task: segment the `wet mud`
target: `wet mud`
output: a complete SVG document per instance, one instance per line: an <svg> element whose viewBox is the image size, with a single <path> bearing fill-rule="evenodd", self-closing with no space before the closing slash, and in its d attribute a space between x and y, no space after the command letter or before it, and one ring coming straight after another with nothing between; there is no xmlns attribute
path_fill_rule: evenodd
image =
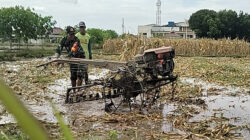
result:
<svg viewBox="0 0 250 140"><path fill-rule="evenodd" d="M141 115L135 115L135 118L139 118L144 121L140 123L131 124L125 127L131 129L140 129L144 131L154 130L166 134L174 134L182 136L187 136L190 132L190 130L186 130L176 126L176 122L170 116L178 113L180 106L188 106L194 110L197 110L196 113L191 114L186 123L198 123L206 121L210 121L209 125L208 129L213 129L218 123L229 124L242 129L236 129L233 133L238 133L241 138L248 139L250 136L249 128L250 122L250 89L230 86L223 86L193 78L180 78L180 84L187 84L191 86L199 86L201 89L202 96L195 98L205 102L203 105L196 104L184 105L180 102L173 102L169 101L157 102L150 111L147 111ZM57 121L52 110L51 103L53 103L59 111L67 124L76 127L80 127L82 126L89 127L89 131L85 130L87 134L90 131L101 131L105 130L109 131L119 127L118 132L123 127L122 123L127 123L134 119L126 115L126 113L131 115L128 105L122 105L120 110L116 112L115 116L109 115L104 110L105 103L103 99L101 100L88 101L71 104L65 104L65 96L67 88L71 86L70 79L68 78L60 78L49 84L47 91L40 91L35 93L39 100L26 100L20 97L23 95L18 95L25 105L36 118L42 121L50 123L57 123ZM105 69L92 68L89 73L89 80L95 80L104 78L110 72ZM0 124L4 124L15 123L15 119L8 113L4 109L0 104ZM18 73L23 66L10 63L0 64L5 67L5 72L14 73ZM157 121L144 117L147 115L156 118ZM29 65L25 62L19 62L23 65ZM161 116L154 116L154 111ZM217 121L211 121L216 119L221 118ZM137 102L138 105L141 102Z"/></svg>

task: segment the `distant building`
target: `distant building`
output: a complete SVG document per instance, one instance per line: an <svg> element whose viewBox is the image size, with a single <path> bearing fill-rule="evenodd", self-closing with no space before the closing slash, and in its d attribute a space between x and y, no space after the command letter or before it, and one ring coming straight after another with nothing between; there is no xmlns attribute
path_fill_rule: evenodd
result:
<svg viewBox="0 0 250 140"><path fill-rule="evenodd" d="M157 37L174 38L185 38L189 39L196 38L196 35L194 31L193 31L189 28L189 24L186 22L182 22L176 23L172 22L168 22L168 25L164 25L160 26L155 24L144 25L142 26L138 26L138 35L140 35L148 38L153 37Z"/></svg>
<svg viewBox="0 0 250 140"><path fill-rule="evenodd" d="M35 44L40 45L44 43L45 42L52 43L56 43L60 42L60 41L63 36L63 31L64 31L63 29L58 27L54 27L52 32L46 40L45 37L46 36L41 36L36 39L37 40L33 39L29 39L28 42L32 44Z"/></svg>
<svg viewBox="0 0 250 140"><path fill-rule="evenodd" d="M49 36L50 42L52 43L56 43L60 42L60 41L63 36L63 32L64 30L63 29L58 27L54 27L52 32Z"/></svg>

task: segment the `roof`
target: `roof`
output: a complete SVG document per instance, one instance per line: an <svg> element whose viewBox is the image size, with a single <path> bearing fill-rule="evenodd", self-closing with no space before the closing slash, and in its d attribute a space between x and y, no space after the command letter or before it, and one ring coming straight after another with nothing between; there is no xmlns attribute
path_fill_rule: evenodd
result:
<svg viewBox="0 0 250 140"><path fill-rule="evenodd" d="M150 24L146 25L143 26L159 26L161 25L153 24Z"/></svg>
<svg viewBox="0 0 250 140"><path fill-rule="evenodd" d="M59 27L54 27L53 30L52 35L60 35L63 31L63 29Z"/></svg>
<svg viewBox="0 0 250 140"><path fill-rule="evenodd" d="M165 46L162 47L153 49L149 49L145 51L144 50L144 54L151 52L155 52L156 54L169 52L175 50L170 46L167 47Z"/></svg>
<svg viewBox="0 0 250 140"><path fill-rule="evenodd" d="M185 27L189 26L189 23L187 22L179 22L174 24L176 24L176 26Z"/></svg>
<svg viewBox="0 0 250 140"><path fill-rule="evenodd" d="M168 24L162 25L153 24L143 25L144 26L160 27L188 27L189 25L188 21L183 21L185 22L180 22L174 23L174 26L169 26Z"/></svg>

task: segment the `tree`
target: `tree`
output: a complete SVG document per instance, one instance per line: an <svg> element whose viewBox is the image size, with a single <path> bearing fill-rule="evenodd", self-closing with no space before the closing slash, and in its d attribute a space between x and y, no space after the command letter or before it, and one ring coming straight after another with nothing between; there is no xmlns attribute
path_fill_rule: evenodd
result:
<svg viewBox="0 0 250 140"><path fill-rule="evenodd" d="M12 23L13 25L12 17L9 16L12 15L13 15L13 11L10 9L3 8L1 9L0 10L0 35L4 37L6 39L10 39L11 41L13 32Z"/></svg>
<svg viewBox="0 0 250 140"><path fill-rule="evenodd" d="M236 28L238 19L237 15L238 16L236 12L231 10L222 10L218 12L218 19L220 20L220 24L219 29L221 32L221 36L220 36L221 38L226 37L231 37L229 38L234 39L236 38L236 34L237 30Z"/></svg>
<svg viewBox="0 0 250 140"><path fill-rule="evenodd" d="M13 38L15 38L20 41L21 39L27 42L29 38L30 39L37 39L38 36L45 36L51 33L54 26L56 22L52 21L52 17L48 16L46 17L42 17L42 16L35 13L29 8L25 9L24 7L20 6L14 6L16 7L4 8L0 9L0 36L4 36L4 37L9 39L11 43Z"/></svg>
<svg viewBox="0 0 250 140"><path fill-rule="evenodd" d="M221 35L221 31L219 29L220 24L220 20L217 18L211 18L207 21L208 23L209 29L207 33L207 35L208 37L218 39Z"/></svg>
<svg viewBox="0 0 250 140"><path fill-rule="evenodd" d="M245 39L249 41L250 43L250 15L246 13L244 13L241 11L238 16L238 23L236 27L236 36L241 39Z"/></svg>
<svg viewBox="0 0 250 140"><path fill-rule="evenodd" d="M208 37L218 39L216 38L221 38L228 37L232 39L238 38L241 39L245 39L250 42L250 15L241 11L238 15L236 11L228 10L222 10L217 13L215 11L204 9L205 10L200 10L191 15L189 21L190 26L196 33L198 37Z"/></svg>
<svg viewBox="0 0 250 140"><path fill-rule="evenodd" d="M104 40L116 38L118 38L118 34L113 30L104 30L97 28L89 28L86 30L86 34L87 32L91 37L92 41L97 44L103 44ZM78 31L79 33L79 29L78 25L73 26L75 29L76 34Z"/></svg>
<svg viewBox="0 0 250 140"><path fill-rule="evenodd" d="M56 21L52 20L52 16L47 16L43 17L39 16L39 18L38 16L39 20L37 28L37 35L41 36L45 35L45 37L48 37L49 34L52 33L54 25L56 24Z"/></svg>
<svg viewBox="0 0 250 140"><path fill-rule="evenodd" d="M125 38L127 34L125 33L124 33L119 36L119 37L123 39Z"/></svg>
<svg viewBox="0 0 250 140"><path fill-rule="evenodd" d="M190 16L189 23L191 29L195 31L198 37L208 37L215 32L213 31L218 29L215 28L217 27L209 27L209 24L213 24L213 22L217 22L217 20L213 20L217 17L217 15L216 11L213 10L203 9L194 13Z"/></svg>
<svg viewBox="0 0 250 140"><path fill-rule="evenodd" d="M118 37L118 34L113 30L106 30L104 31L103 32L105 41L107 39L113 39Z"/></svg>
<svg viewBox="0 0 250 140"><path fill-rule="evenodd" d="M86 33L87 32L92 38L94 42L98 44L102 44L104 40L109 39L117 38L118 36L118 34L113 30L105 30L94 28L89 28L91 29L87 29Z"/></svg>
<svg viewBox="0 0 250 140"><path fill-rule="evenodd" d="M103 43L104 39L103 35L103 31L100 29L94 28L89 28L91 29L87 29L86 33L87 32L92 38L94 42L94 43L101 44Z"/></svg>

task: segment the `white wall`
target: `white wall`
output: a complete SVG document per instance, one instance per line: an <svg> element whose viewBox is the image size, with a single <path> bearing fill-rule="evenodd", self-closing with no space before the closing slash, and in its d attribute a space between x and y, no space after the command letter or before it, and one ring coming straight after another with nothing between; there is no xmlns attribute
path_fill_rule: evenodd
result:
<svg viewBox="0 0 250 140"><path fill-rule="evenodd" d="M190 29L187 25L189 25L185 22L179 22L181 23L176 23L177 27L176 26L174 27L170 27L156 26L152 24L153 25L138 26L138 35L141 35L148 38L153 37L153 34L156 33L166 33L164 34L174 32L178 34L183 36L183 38L186 38L187 37L186 34L188 35L192 35L194 37L192 38L196 38L195 32ZM143 35L143 33L145 34L147 35Z"/></svg>
<svg viewBox="0 0 250 140"><path fill-rule="evenodd" d="M152 37L152 31L151 33L152 29L152 26L138 26L138 34L148 38ZM143 35L143 32L145 34L146 32L147 35Z"/></svg>
<svg viewBox="0 0 250 140"><path fill-rule="evenodd" d="M36 44L40 45L45 41L42 39L36 39L38 40L33 39L29 39L28 42L32 44Z"/></svg>
<svg viewBox="0 0 250 140"><path fill-rule="evenodd" d="M178 27L152 27L152 31L155 32L172 32L172 31L176 32L180 31L180 28Z"/></svg>

